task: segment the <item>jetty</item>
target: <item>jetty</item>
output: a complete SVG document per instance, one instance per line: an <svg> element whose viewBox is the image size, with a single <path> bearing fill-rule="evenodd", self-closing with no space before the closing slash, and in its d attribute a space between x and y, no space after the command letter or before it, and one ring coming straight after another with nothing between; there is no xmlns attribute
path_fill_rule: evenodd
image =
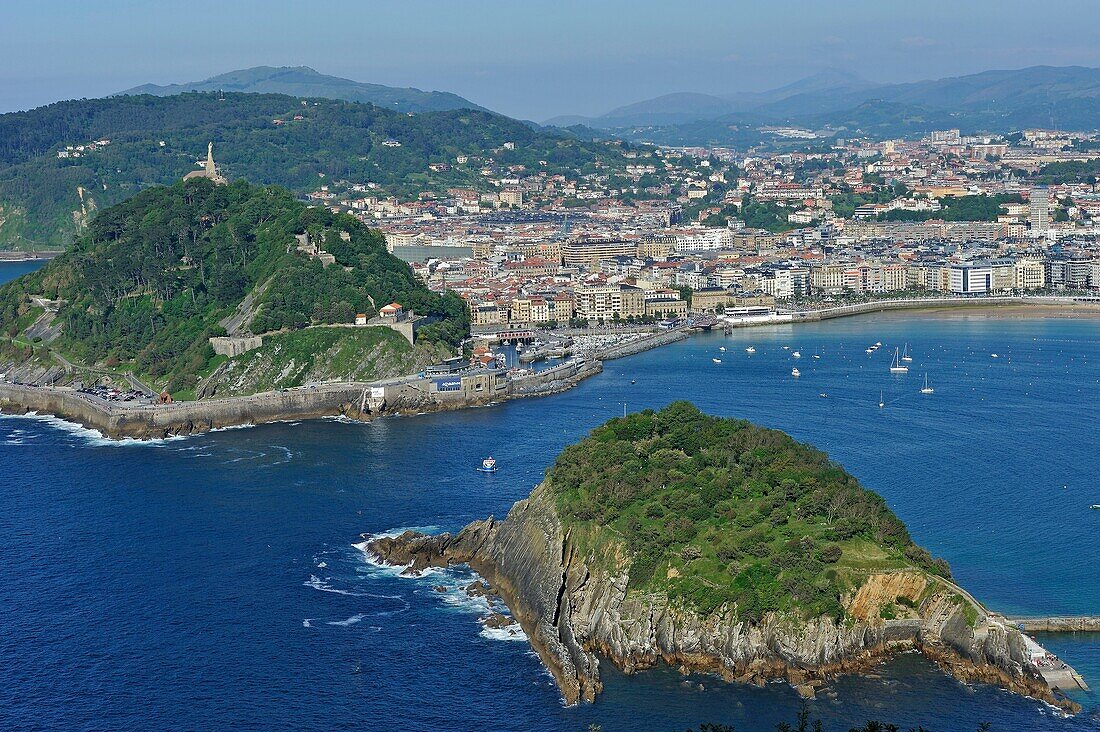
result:
<svg viewBox="0 0 1100 732"><path fill-rule="evenodd" d="M1020 630L1026 644L1029 657L1050 688L1062 692L1082 690L1087 692L1089 688L1082 676L1067 663L1042 647L1029 633L1057 633L1100 632L1100 616L1075 616L1019 617L1003 617L1003 622L1013 625Z"/></svg>

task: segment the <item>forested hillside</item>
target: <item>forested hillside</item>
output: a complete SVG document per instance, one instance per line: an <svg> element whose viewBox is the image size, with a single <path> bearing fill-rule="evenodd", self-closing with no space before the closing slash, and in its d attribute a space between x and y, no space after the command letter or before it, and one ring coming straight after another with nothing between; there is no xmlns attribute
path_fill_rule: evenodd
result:
<svg viewBox="0 0 1100 732"><path fill-rule="evenodd" d="M67 246L81 230L93 212L119 202L150 185L173 183L196 166L212 140L219 169L231 179L244 178L256 183L281 185L301 193L338 180L380 184L382 193L405 194L460 185L484 189L489 185L480 171L490 158L498 166L521 165L553 172L595 172L598 164L614 167L624 166L621 148L613 144L579 140L561 131L543 131L494 113L467 109L416 114L392 112L368 104L267 94L189 93L163 97L145 95L62 102L30 111L0 115L0 248L28 249ZM67 147L108 139L109 144L80 152L80 157L57 157ZM451 170L430 171L431 162L450 162ZM459 154L472 157L466 165L455 164ZM505 142L515 142L515 149L503 149ZM383 145L389 139L401 146Z"/></svg>
<svg viewBox="0 0 1100 732"><path fill-rule="evenodd" d="M40 270L0 287L0 324L7 338L8 357L39 357L48 349L79 365L128 370L172 391L192 389L218 362L208 338L227 333L220 324L251 292L256 302L242 328L255 333L300 329L309 325L350 323L358 312L373 316L379 307L396 300L417 313L434 317L417 335L425 345L452 349L465 336L467 325L465 304L455 295L439 296L425 289L405 263L387 253L381 235L352 217L305 206L283 188L254 186L240 180L224 187L201 179L148 189L96 216L70 250ZM305 232L337 261L328 267L298 251L295 235ZM41 299L59 301L51 327L38 329L39 337L28 336L27 326L49 316ZM385 362L399 373L400 358ZM347 338L358 331L346 328Z"/></svg>
<svg viewBox="0 0 1100 732"><path fill-rule="evenodd" d="M949 577L948 565L914 544L905 526L890 510L881 497L861 487L855 478L820 452L779 431L762 428L745 421L705 415L689 402L675 402L657 413L649 410L612 420L592 431L588 438L563 450L547 474L563 523L572 536L593 534L593 544L625 543L633 558L629 573L629 588L663 592L706 615L725 605L736 606L740 617L757 621L768 611L794 611L812 617L823 614L843 616L841 596L862 583L866 570L914 567Z"/></svg>
<svg viewBox="0 0 1100 732"><path fill-rule="evenodd" d="M317 97L369 103L400 112L421 112L457 109L485 109L471 101L450 92L430 91L359 82L344 78L323 74L309 67L280 67L261 66L227 72L201 81L166 85L146 84L121 92L126 95L149 94L160 96L193 92L239 92L285 94L294 96Z"/></svg>

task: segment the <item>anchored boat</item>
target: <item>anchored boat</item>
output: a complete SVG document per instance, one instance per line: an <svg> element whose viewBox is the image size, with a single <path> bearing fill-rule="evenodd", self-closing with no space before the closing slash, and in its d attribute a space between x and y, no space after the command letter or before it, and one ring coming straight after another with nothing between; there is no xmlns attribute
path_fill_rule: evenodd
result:
<svg viewBox="0 0 1100 732"><path fill-rule="evenodd" d="M894 360L890 368L890 373L908 373L908 366L901 364L899 353L899 351L896 347Z"/></svg>
<svg viewBox="0 0 1100 732"><path fill-rule="evenodd" d="M490 456L483 460L481 466L476 469L480 472L493 473L497 471L496 463L495 459Z"/></svg>

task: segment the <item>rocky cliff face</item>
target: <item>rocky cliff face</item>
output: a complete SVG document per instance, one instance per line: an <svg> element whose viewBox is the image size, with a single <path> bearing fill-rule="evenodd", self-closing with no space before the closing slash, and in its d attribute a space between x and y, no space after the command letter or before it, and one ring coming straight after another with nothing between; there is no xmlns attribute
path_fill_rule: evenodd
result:
<svg viewBox="0 0 1100 732"><path fill-rule="evenodd" d="M719 673L724 679L761 684L767 679L786 678L806 697L831 676L865 669L895 648L916 647L958 678L997 684L1013 691L1057 704L1057 699L1030 665L1020 632L991 618L949 584L916 571L871 575L847 602L849 618L839 622L829 617L806 619L772 613L757 623L742 622L731 609L704 618L688 609L671 605L667 596L627 591L630 558L624 546L607 541L594 550L562 527L549 487L542 485L527 500L517 501L504 521L489 519L472 523L455 535L428 536L411 532L369 541L368 549L388 563L407 566L411 574L432 566L466 563L485 578L507 604L559 686L566 702L592 701L601 689L598 656L603 656L628 673L664 662L686 669ZM918 605L907 620L882 620L878 610L901 596Z"/></svg>

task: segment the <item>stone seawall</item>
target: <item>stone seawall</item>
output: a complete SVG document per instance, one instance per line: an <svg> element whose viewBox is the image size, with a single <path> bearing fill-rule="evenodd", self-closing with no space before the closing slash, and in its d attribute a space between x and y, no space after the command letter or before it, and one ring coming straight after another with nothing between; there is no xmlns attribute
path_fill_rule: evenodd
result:
<svg viewBox="0 0 1100 732"><path fill-rule="evenodd" d="M626 357L675 342L686 339L689 333L685 328L658 333L606 348L596 352L596 357L601 360L611 360Z"/></svg>
<svg viewBox="0 0 1100 732"><path fill-rule="evenodd" d="M292 390L259 394L247 397L174 403L165 405L117 405L68 389L0 384L0 410L6 413L34 412L54 415L96 430L113 439L129 438L152 439L202 432L225 427L291 419L341 415L358 416L362 387L352 386Z"/></svg>
<svg viewBox="0 0 1100 732"><path fill-rule="evenodd" d="M1100 616L1059 616L1039 618L1035 617L1021 618L1013 617L1007 620L1023 630L1029 632L1070 633L1083 632L1100 633Z"/></svg>
<svg viewBox="0 0 1100 732"><path fill-rule="evenodd" d="M525 377L512 379L509 386L509 398L522 398L543 396L567 390L581 381L602 371L602 363L598 361L586 361L582 362L567 362L546 370Z"/></svg>
<svg viewBox="0 0 1100 732"><path fill-rule="evenodd" d="M352 382L319 385L224 399L208 399L168 404L131 404L110 402L67 388L37 387L0 383L0 412L11 414L39 413L53 415L99 431L108 438L160 439L168 436L193 434L226 427L290 420L338 416L367 420L383 415L446 411L484 405L509 399L544 396L567 390L586 378L603 370L599 361L569 361L549 370L511 381L502 375L498 381L486 379L482 391L431 392L429 386L433 379L411 379L381 385Z"/></svg>

